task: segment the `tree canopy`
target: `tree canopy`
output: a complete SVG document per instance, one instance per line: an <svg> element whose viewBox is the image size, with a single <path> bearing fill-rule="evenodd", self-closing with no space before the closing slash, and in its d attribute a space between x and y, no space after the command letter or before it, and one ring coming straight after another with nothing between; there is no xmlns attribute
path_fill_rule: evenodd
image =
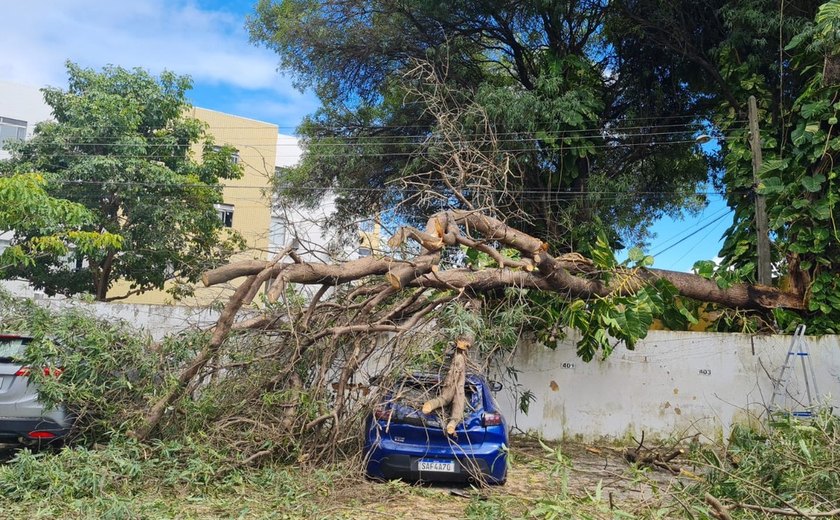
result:
<svg viewBox="0 0 840 520"><path fill-rule="evenodd" d="M467 198L496 198L524 209L523 229L551 236L553 244L562 249L579 248L594 229L606 228L614 239L644 240L649 223L665 213L675 215L703 204L697 193L707 180L711 160L693 141L708 101L687 92L678 73L653 52L641 54L604 31L612 10L607 2L589 1L396 2L359 0L261 0L249 25L253 39L279 52L281 66L294 74L300 84L314 87L324 106L300 126L307 150L301 165L283 179L281 193L309 201L329 186L339 193L339 220L349 220L372 207L400 203L404 214L433 212L441 206L417 208L418 186L393 189L405 175L425 175L427 184L448 192L433 171L452 151L438 141L442 121L428 110L424 97L432 87L412 73L418 60L432 62L436 81L450 89L452 105L473 107L473 114L454 121L464 142L480 139L489 123L496 137L486 153L511 157L504 170L504 184L480 189L465 180ZM669 127L649 129L652 121ZM370 204L355 204L361 197Z"/></svg>
<svg viewBox="0 0 840 520"><path fill-rule="evenodd" d="M141 69L128 70L109 66L98 72L67 63L69 87L66 91L55 88L43 89L45 101L52 108L54 120L37 124L33 138L12 148L12 158L0 167L7 172L40 172L46 181L46 193L86 208L83 230L95 233L107 233L118 238L118 242L73 250L73 259L58 255L38 257L33 263L6 271L5 275L25 278L49 294L93 293L98 300L126 296L107 293L117 278L131 282L130 294L163 287L167 280L194 281L203 270L224 261L241 244L237 236L224 231L213 205L221 201L220 180L240 177L242 168L233 161L230 147L215 146L201 122L186 115L187 104L185 94L191 85L189 78L164 71L158 78ZM30 243L51 231L32 219L15 223L15 243Z"/></svg>
<svg viewBox="0 0 840 520"><path fill-rule="evenodd" d="M837 257L835 155L840 147L836 126L840 83L839 37L840 2L779 2L774 0L677 2L639 0L601 1L383 2L372 0L261 0L249 24L253 39L279 52L281 66L318 92L324 106L301 125L306 151L303 162L281 181L280 193L298 200L313 200L324 186L338 190L343 216L356 216L372 207L348 203L363 198L383 206L395 205L409 217L452 208L484 208L520 229L545 239L558 252L574 250L590 256L604 254L594 237L605 231L607 244L618 247L618 238L643 244L649 223L665 213L676 215L703 206L706 191L722 195L734 212L734 223L725 233L720 266L708 260L695 265L696 272L723 287L756 280L755 196L767 197L775 285L806 301L806 310L746 316L738 310L719 314L718 326L745 331L807 319L813 331L834 332L840 315ZM747 99L758 98L760 137L764 160L755 182L747 126ZM449 160L469 148L478 149L477 160L465 167ZM719 146L704 149L696 143L701 134L709 134Z"/></svg>

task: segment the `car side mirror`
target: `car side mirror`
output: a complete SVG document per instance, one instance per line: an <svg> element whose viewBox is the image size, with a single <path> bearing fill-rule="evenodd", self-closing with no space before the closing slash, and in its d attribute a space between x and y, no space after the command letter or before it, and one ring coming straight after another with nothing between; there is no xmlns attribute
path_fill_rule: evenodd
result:
<svg viewBox="0 0 840 520"><path fill-rule="evenodd" d="M491 391L495 393L495 392L499 392L503 387L502 383L501 383L497 381L491 381L489 384Z"/></svg>

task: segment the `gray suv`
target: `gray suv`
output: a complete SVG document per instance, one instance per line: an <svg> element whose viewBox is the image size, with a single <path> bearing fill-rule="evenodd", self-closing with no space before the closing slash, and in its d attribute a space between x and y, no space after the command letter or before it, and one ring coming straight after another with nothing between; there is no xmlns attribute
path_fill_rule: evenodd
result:
<svg viewBox="0 0 840 520"><path fill-rule="evenodd" d="M49 409L39 401L37 387L31 383L29 376L32 370L42 370L45 375L57 377L61 375L61 370L53 367L27 367L20 361L31 338L26 336L10 334L0 334L0 443L33 445L53 443L62 439L69 433L71 421L68 415L61 406Z"/></svg>

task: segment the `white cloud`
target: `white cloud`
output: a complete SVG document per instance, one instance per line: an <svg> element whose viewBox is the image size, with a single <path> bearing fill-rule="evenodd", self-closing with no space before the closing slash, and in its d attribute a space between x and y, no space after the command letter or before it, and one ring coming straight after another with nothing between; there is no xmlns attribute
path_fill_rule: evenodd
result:
<svg viewBox="0 0 840 520"><path fill-rule="evenodd" d="M64 62L69 59L85 66L99 68L106 64L146 68L157 74L164 69L192 76L196 83L216 84L245 89L269 89L279 93L287 93L292 89L290 80L276 73L277 56L269 51L250 45L244 26L245 20L241 14L203 9L193 0L134 0L130 1L98 0L5 0L0 3L0 17L4 22L0 37L0 79L35 85L64 86L66 81Z"/></svg>

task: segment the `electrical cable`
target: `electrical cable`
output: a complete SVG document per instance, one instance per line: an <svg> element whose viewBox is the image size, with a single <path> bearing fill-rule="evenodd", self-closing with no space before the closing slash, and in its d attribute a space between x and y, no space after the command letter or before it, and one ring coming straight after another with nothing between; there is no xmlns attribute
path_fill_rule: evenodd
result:
<svg viewBox="0 0 840 520"><path fill-rule="evenodd" d="M658 256L682 243L722 219L730 214L730 212L726 212L719 217L698 229L670 246L667 247L652 255L654 257Z"/></svg>

